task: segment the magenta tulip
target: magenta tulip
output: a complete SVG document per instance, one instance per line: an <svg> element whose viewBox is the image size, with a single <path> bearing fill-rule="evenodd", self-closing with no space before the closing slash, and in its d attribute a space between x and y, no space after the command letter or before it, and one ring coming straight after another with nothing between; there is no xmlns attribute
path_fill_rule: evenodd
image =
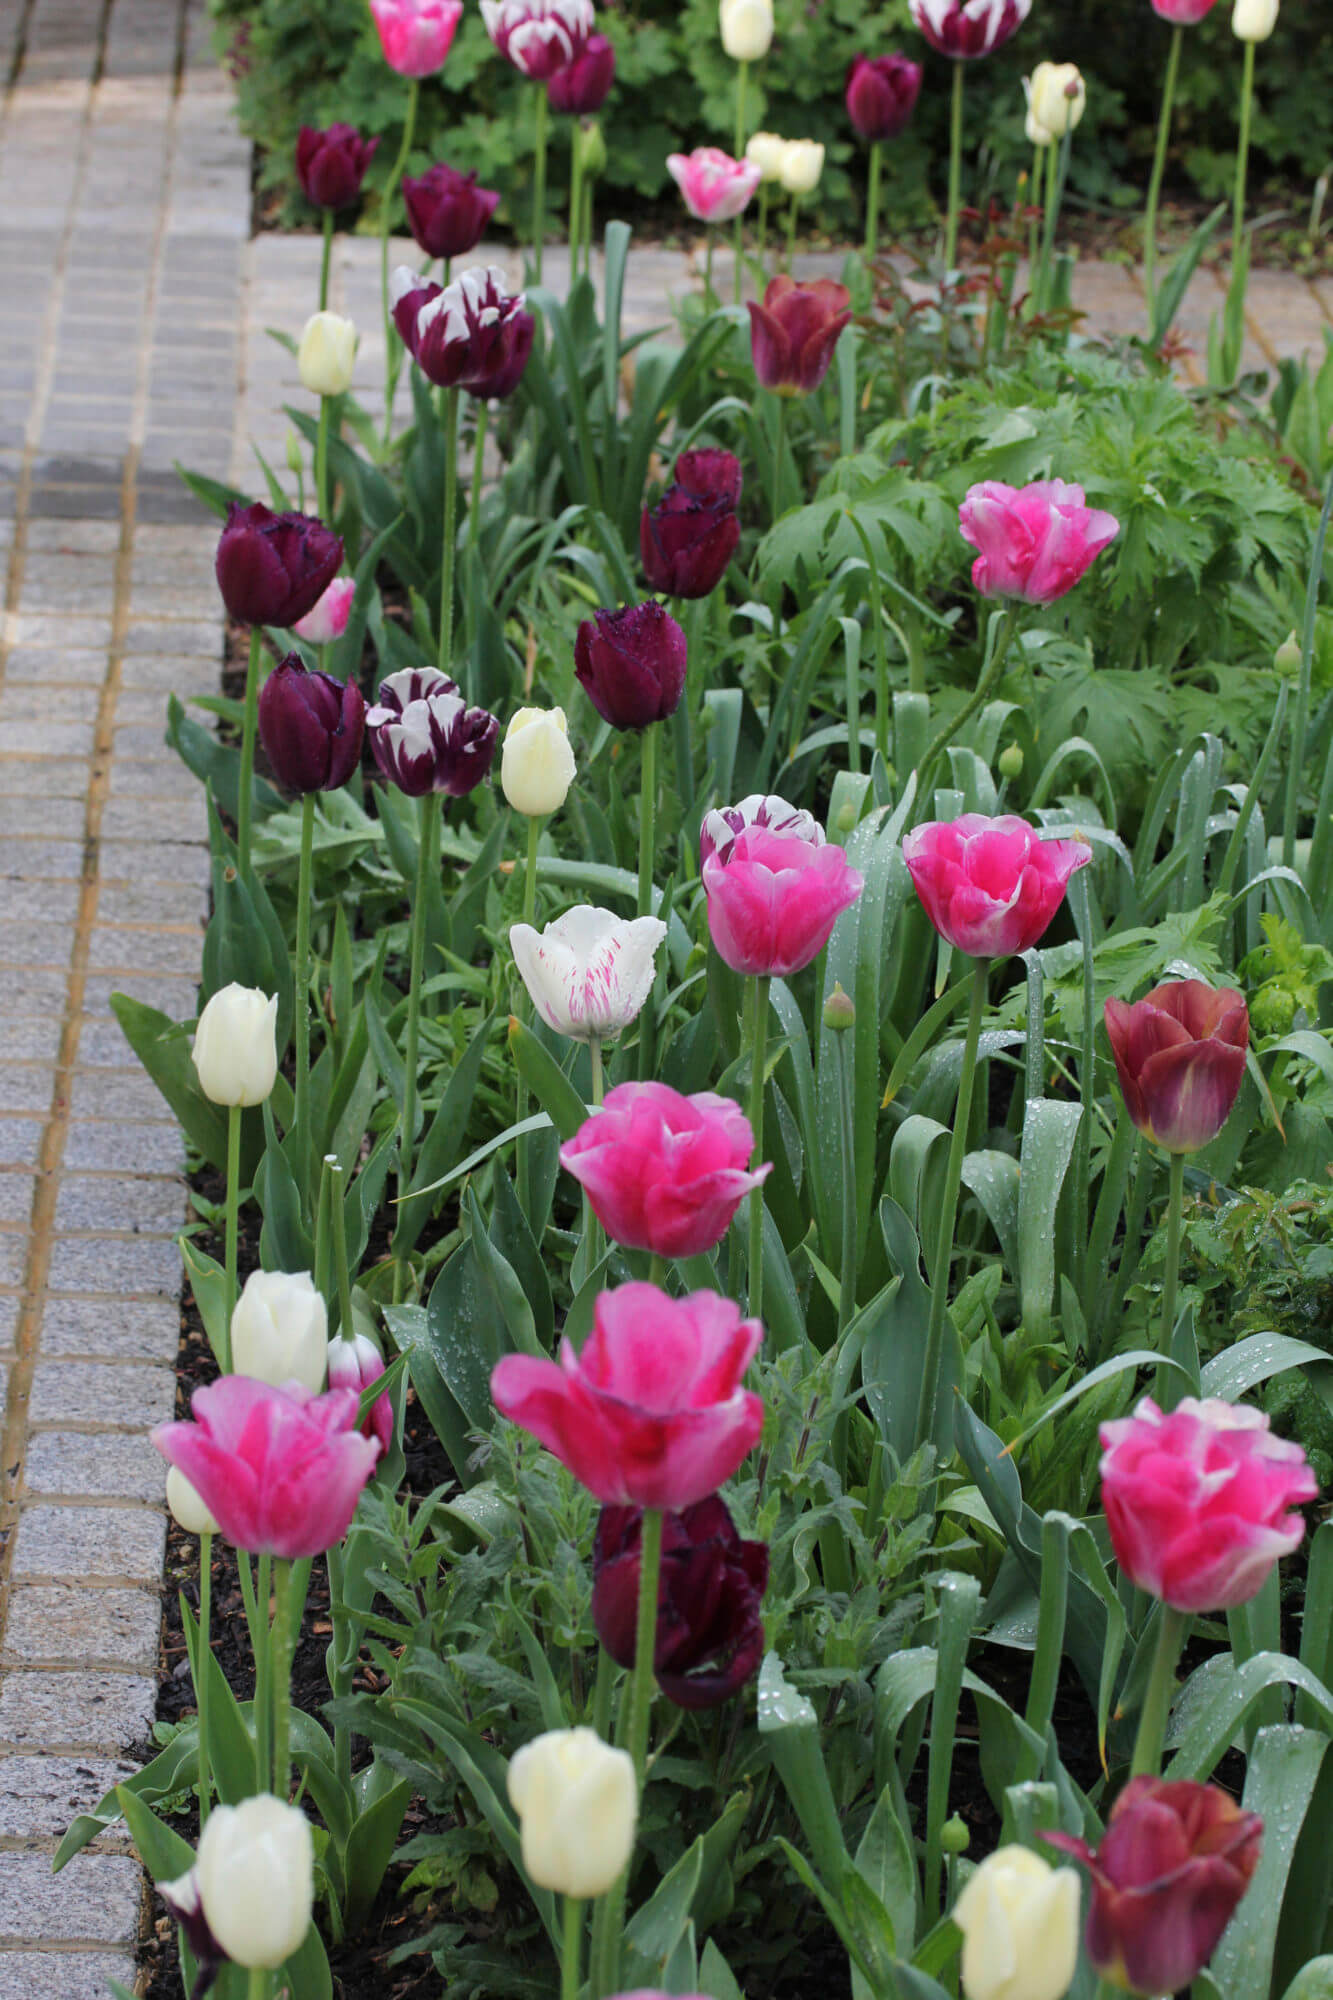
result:
<svg viewBox="0 0 1333 2000"><path fill-rule="evenodd" d="M830 279L799 283L784 274L769 281L762 305L750 301L752 362L758 379L762 385L785 395L809 393L820 385L827 373L839 335L850 320L851 295L846 287Z"/></svg>
<svg viewBox="0 0 1333 2000"><path fill-rule="evenodd" d="M614 48L604 35L594 33L589 38L583 52L572 61L552 74L547 83L548 98L551 108L559 113L577 116L592 116L602 107L613 85L616 63Z"/></svg>
<svg viewBox="0 0 1333 2000"><path fill-rule="evenodd" d="M351 1338L335 1335L328 1343L328 1381L330 1389L350 1390L359 1398L386 1373L382 1354L367 1335L358 1332ZM360 1427L363 1436L376 1438L383 1453L390 1451L394 1436L394 1416L391 1396L387 1390L375 1400Z"/></svg>
<svg viewBox="0 0 1333 2000"><path fill-rule="evenodd" d="M673 714L684 691L687 661L685 631L655 599L638 605L597 611L579 626L575 646L575 674L599 715L617 729L641 730Z"/></svg>
<svg viewBox="0 0 1333 2000"><path fill-rule="evenodd" d="M1236 1100L1245 1071L1249 1036L1249 1016L1244 996L1234 988L1214 989L1199 980L1165 982L1132 1006L1112 997L1105 1002L1105 1023L1127 1111L1138 1130L1170 1152L1191 1153L1209 1145L1222 1130Z"/></svg>
<svg viewBox="0 0 1333 2000"><path fill-rule="evenodd" d="M684 1096L663 1083L631 1082L616 1086L561 1150L560 1161L585 1189L595 1214L615 1242L668 1258L692 1257L712 1249L724 1236L742 1200L768 1176L770 1164L747 1172L755 1141L749 1121L736 1103L708 1091Z"/></svg>
<svg viewBox="0 0 1333 2000"><path fill-rule="evenodd" d="M355 595L355 580L349 577L336 579L329 585L310 612L292 627L298 637L313 645L329 644L341 637L346 629Z"/></svg>
<svg viewBox="0 0 1333 2000"><path fill-rule="evenodd" d="M937 53L956 59L968 60L991 54L1009 40L1026 19L1033 0L911 0L911 12L914 23Z"/></svg>
<svg viewBox="0 0 1333 2000"><path fill-rule="evenodd" d="M191 1395L192 1420L159 1425L151 1439L163 1457L185 1475L229 1542L239 1548L294 1560L322 1553L342 1539L381 1451L378 1441L362 1437L356 1429L358 1397L341 1389L316 1396L294 1385L279 1389L246 1376L226 1375Z"/></svg>
<svg viewBox="0 0 1333 2000"><path fill-rule="evenodd" d="M464 10L463 0L369 0L385 60L397 73L410 78L428 77L443 68Z"/></svg>
<svg viewBox="0 0 1333 2000"><path fill-rule="evenodd" d="M758 1670L764 1645L761 1605L768 1578L769 1552L765 1543L740 1539L725 1503L716 1494L664 1519L656 1630L654 1670L659 1687L673 1704L692 1711L715 1707L732 1697ZM611 1505L601 1512L594 1541L592 1616L602 1647L621 1666L633 1666L641 1562L642 1510Z"/></svg>
<svg viewBox="0 0 1333 2000"><path fill-rule="evenodd" d="M1057 480L1035 482L1019 490L992 480L971 487L959 509L961 535L979 553L971 571L974 587L984 596L1009 598L1040 605L1050 604L1073 588L1119 532L1119 523L1110 513L1086 507L1082 487Z"/></svg>
<svg viewBox="0 0 1333 2000"><path fill-rule="evenodd" d="M216 549L215 574L227 610L238 622L251 626L291 627L312 611L342 565L344 542L317 519L297 512L275 513L262 503L232 504Z"/></svg>
<svg viewBox="0 0 1333 2000"><path fill-rule="evenodd" d="M715 852L702 866L709 930L721 958L735 971L749 975L786 977L808 965L826 945L838 918L860 896L864 879L849 863L841 846L799 839L754 825L736 836L727 853Z"/></svg>
<svg viewBox="0 0 1333 2000"><path fill-rule="evenodd" d="M1015 815L966 814L951 822L925 822L905 835L901 850L919 897L935 930L960 952L972 957L998 958L1027 951L1043 937L1063 899L1070 876L1093 858L1090 844L1080 839L1042 839L1026 821Z"/></svg>
<svg viewBox="0 0 1333 2000"><path fill-rule="evenodd" d="M1083 1840L1064 1833L1042 1833L1041 1839L1082 1861L1093 1878L1085 1945L1093 1968L1118 1988L1143 1996L1167 1995L1188 1988L1208 1963L1254 1874L1262 1846L1263 1822L1214 1785L1142 1775L1132 1778L1117 1798L1096 1851Z"/></svg>
<svg viewBox="0 0 1333 2000"><path fill-rule="evenodd" d="M354 681L343 682L325 673L309 671L294 652L286 657L267 679L258 700L258 733L273 772L284 788L299 795L342 787L360 761L366 711L365 701Z"/></svg>
<svg viewBox="0 0 1333 2000"><path fill-rule="evenodd" d="M480 399L502 399L512 392L521 377L531 351L535 329L534 317L524 309L523 296L506 294L504 273L496 267L474 267L465 271L446 288L425 282L409 267L398 267L390 282L392 317L402 340L424 374L438 386L464 389Z"/></svg>
<svg viewBox="0 0 1333 2000"><path fill-rule="evenodd" d="M322 131L304 124L299 130L295 154L296 171L304 193L314 205L335 212L349 206L359 195L365 175L379 143L378 137L365 141L351 124L339 122Z"/></svg>
<svg viewBox="0 0 1333 2000"><path fill-rule="evenodd" d="M874 58L859 53L854 59L847 74L845 101L849 118L860 139L873 144L900 136L911 121L921 87L923 68L897 52Z"/></svg>
<svg viewBox="0 0 1333 2000"><path fill-rule="evenodd" d="M1215 0L1151 0L1153 11L1161 18L1175 25L1195 25L1203 19L1215 4Z"/></svg>
<svg viewBox="0 0 1333 2000"><path fill-rule="evenodd" d="M479 187L477 172L463 174L440 162L418 177L404 177L402 188L410 229L420 248L431 258L447 259L470 254L479 243L500 200L499 192Z"/></svg>
<svg viewBox="0 0 1333 2000"><path fill-rule="evenodd" d="M544 81L579 58L592 34L595 17L592 0L481 0L481 15L487 33L500 55L522 74L533 81Z"/></svg>
<svg viewBox="0 0 1333 2000"><path fill-rule="evenodd" d="M491 1375L492 1394L497 1410L536 1436L596 1498L606 1503L679 1511L717 1491L759 1439L763 1420L762 1400L740 1386L763 1337L758 1320L742 1320L737 1304L709 1291L672 1299L652 1284L632 1283L597 1297L592 1330L580 1353L563 1340L558 1362L514 1354L501 1359Z"/></svg>
<svg viewBox="0 0 1333 2000"><path fill-rule="evenodd" d="M467 705L456 683L436 668L402 669L380 682L375 705L367 710L366 721L376 762L383 775L409 796L418 797L433 791L460 798L473 790L489 773L499 738L499 720L487 710Z"/></svg>
<svg viewBox="0 0 1333 2000"><path fill-rule="evenodd" d="M1319 1486L1299 1444L1272 1436L1266 1413L1214 1399L1185 1398L1168 1414L1145 1396L1131 1416L1102 1425L1101 1495L1116 1559L1133 1584L1183 1613L1225 1610L1248 1601L1260 1590L1275 1562L1300 1544L1306 1524L1291 1508L1316 1497Z"/></svg>
<svg viewBox="0 0 1333 2000"><path fill-rule="evenodd" d="M813 815L803 808L796 808L777 795L751 794L734 806L712 809L703 819L700 834L700 869L716 853L723 862L729 859L737 836L751 827L800 840L815 846L824 846L826 839L825 832Z"/></svg>
<svg viewBox="0 0 1333 2000"><path fill-rule="evenodd" d="M641 516L640 551L643 570L651 588L692 601L709 595L725 574L740 539L739 504L742 479L740 462L732 453L716 448L682 453L675 464L673 482L653 509L644 508Z"/></svg>
<svg viewBox="0 0 1333 2000"><path fill-rule="evenodd" d="M673 153L667 157L667 168L678 187L689 213L696 219L708 224L720 224L734 219L742 213L760 184L761 170L754 162L734 159L715 145L696 148L688 155Z"/></svg>

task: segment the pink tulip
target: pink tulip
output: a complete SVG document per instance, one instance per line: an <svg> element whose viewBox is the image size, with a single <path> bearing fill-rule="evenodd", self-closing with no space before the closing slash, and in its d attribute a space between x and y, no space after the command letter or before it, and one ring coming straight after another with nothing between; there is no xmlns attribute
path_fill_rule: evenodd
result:
<svg viewBox="0 0 1333 2000"><path fill-rule="evenodd" d="M1119 522L1109 513L1086 507L1082 487L1057 480L1035 482L1019 490L992 480L971 487L959 509L961 534L979 553L972 570L973 585L984 596L1013 598L1032 604L1048 604L1070 591L1119 532Z"/></svg>
<svg viewBox="0 0 1333 2000"><path fill-rule="evenodd" d="M333 642L341 637L347 626L355 593L355 583L353 578L337 578L329 585L311 611L292 628L298 636L310 644L321 645Z"/></svg>
<svg viewBox="0 0 1333 2000"><path fill-rule="evenodd" d="M412 78L428 77L443 68L464 10L463 0L369 0L386 62L399 74Z"/></svg>
<svg viewBox="0 0 1333 2000"><path fill-rule="evenodd" d="M1153 11L1161 18L1177 25L1195 25L1203 19L1215 4L1215 0L1151 0Z"/></svg>
<svg viewBox="0 0 1333 2000"><path fill-rule="evenodd" d="M329 1389L351 1390L360 1399L364 1392L385 1374L385 1363L379 1350L368 1336L359 1332L350 1338L338 1335L329 1340L327 1368ZM394 1416L391 1396L387 1390L375 1400L360 1427L363 1436L376 1438L382 1452L387 1453L392 1446L394 1435Z"/></svg>
<svg viewBox="0 0 1333 2000"><path fill-rule="evenodd" d="M1164 982L1132 1006L1112 997L1105 1002L1105 1022L1126 1108L1136 1128L1169 1152L1192 1153L1208 1145L1219 1135L1234 1105L1245 1072L1249 1034L1248 1009L1243 995L1233 987L1215 990L1200 980Z"/></svg>
<svg viewBox="0 0 1333 2000"><path fill-rule="evenodd" d="M905 835L901 849L915 888L933 926L954 948L971 957L998 958L1020 953L1035 945L1047 929L1063 899L1070 876L1093 858L1090 845L1081 839L1040 839L1028 822L1015 815L966 814L951 822L925 822Z"/></svg>
<svg viewBox="0 0 1333 2000"><path fill-rule="evenodd" d="M718 850L704 862L702 872L710 934L723 960L735 971L749 975L786 977L808 965L825 946L840 914L858 899L864 879L849 863L841 846L805 840L755 825L737 834L728 851Z"/></svg>
<svg viewBox="0 0 1333 2000"><path fill-rule="evenodd" d="M1125 1574L1138 1587L1183 1613L1225 1610L1248 1601L1260 1590L1276 1560L1300 1544L1306 1524L1291 1507L1316 1497L1319 1486L1299 1444L1271 1436L1267 1414L1214 1399L1185 1398L1167 1415L1147 1396L1131 1416L1102 1425L1101 1495L1115 1556Z"/></svg>
<svg viewBox="0 0 1333 2000"><path fill-rule="evenodd" d="M491 1374L492 1395L497 1409L537 1437L598 1500L679 1512L712 1494L731 1476L760 1436L764 1414L761 1399L741 1387L743 1375L763 1339L759 1321L741 1319L738 1305L709 1291L672 1299L652 1284L632 1283L597 1297L592 1331L580 1352L563 1340L558 1362L519 1355L505 1356Z"/></svg>
<svg viewBox="0 0 1333 2000"><path fill-rule="evenodd" d="M230 1543L251 1552L268 1552L287 1560L320 1554L343 1538L381 1450L377 1440L364 1438L355 1430L358 1396L340 1388L316 1396L294 1384L279 1389L246 1376L228 1375L194 1392L191 1401L193 1420L160 1424L151 1435L156 1447L190 1482Z"/></svg>
<svg viewBox="0 0 1333 2000"><path fill-rule="evenodd" d="M724 1236L742 1200L769 1175L770 1164L746 1172L755 1143L750 1123L735 1102L707 1091L686 1096L659 1082L630 1083L613 1087L603 1104L561 1149L560 1161L586 1190L595 1214L615 1242L668 1258L694 1257L714 1247Z"/></svg>
<svg viewBox="0 0 1333 2000"><path fill-rule="evenodd" d="M717 147L707 146L694 149L689 155L670 154L666 166L680 190L686 206L692 216L705 223L718 224L732 220L743 212L760 183L762 170L749 160L736 160Z"/></svg>

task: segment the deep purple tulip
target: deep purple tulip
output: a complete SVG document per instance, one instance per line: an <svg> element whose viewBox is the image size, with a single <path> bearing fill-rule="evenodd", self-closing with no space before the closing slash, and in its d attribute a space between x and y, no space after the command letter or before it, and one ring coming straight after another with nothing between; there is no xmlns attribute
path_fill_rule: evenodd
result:
<svg viewBox="0 0 1333 2000"><path fill-rule="evenodd" d="M267 758L281 786L297 794L336 789L345 784L360 759L367 705L354 681L343 682L322 672L309 672L298 655L292 652L271 673L258 698L258 730Z"/></svg>
<svg viewBox="0 0 1333 2000"><path fill-rule="evenodd" d="M734 1695L757 1672L764 1646L761 1605L768 1578L769 1552L766 1544L741 1540L721 1496L713 1495L679 1512L667 1512L664 1519L654 1670L662 1693L679 1707L694 1710L717 1706ZM603 1647L618 1664L631 1667L634 1662L643 1511L637 1507L605 1506L599 1518L594 1547L593 1620Z"/></svg>
<svg viewBox="0 0 1333 2000"><path fill-rule="evenodd" d="M379 144L378 137L366 140L349 124L338 122L323 131L303 124L298 134L295 156L297 174L306 197L316 206L333 211L341 210L354 202L360 193L365 174Z"/></svg>
<svg viewBox="0 0 1333 2000"><path fill-rule="evenodd" d="M479 242L499 202L499 192L478 187L476 171L464 175L440 162L418 177L404 177L402 187L411 231L421 249L432 258L448 259L469 254Z"/></svg>
<svg viewBox="0 0 1333 2000"><path fill-rule="evenodd" d="M851 123L861 139L872 144L900 136L910 123L922 84L923 68L898 52L872 58L859 53L850 65L846 86L846 107Z"/></svg>
<svg viewBox="0 0 1333 2000"><path fill-rule="evenodd" d="M721 580L740 539L740 525L737 513L742 479L739 459L725 450L706 449L682 453L676 462L674 480L655 508L642 510L640 540L641 563L651 588L689 600L708 596Z"/></svg>
<svg viewBox="0 0 1333 2000"><path fill-rule="evenodd" d="M550 106L555 112L579 116L591 116L601 109L614 82L616 62L614 48L604 35L593 33L581 55L550 76L547 87Z"/></svg>
<svg viewBox="0 0 1333 2000"><path fill-rule="evenodd" d="M483 708L467 706L455 681L432 667L395 672L380 684L375 705L368 709L365 719L380 772L409 796L418 797L433 791L460 798L474 789L488 775L499 737L499 720Z"/></svg>
<svg viewBox="0 0 1333 2000"><path fill-rule="evenodd" d="M643 729L675 712L684 689L687 659L686 639L682 628L655 599L635 606L599 610L579 627L575 649L575 674L599 714L616 728Z"/></svg>
<svg viewBox="0 0 1333 2000"><path fill-rule="evenodd" d="M535 329L534 317L523 309L523 297L506 294L504 274L498 268L477 266L465 271L446 288L424 283L413 270L400 266L391 279L390 295L394 320L401 338L426 376L439 386L464 388L479 399L505 398L518 384L531 350Z"/></svg>
<svg viewBox="0 0 1333 2000"><path fill-rule="evenodd" d="M762 305L750 301L752 358L757 377L764 386L786 395L808 393L821 384L830 364L837 339L850 319L850 294L846 287L829 279L799 283L783 273L769 282Z"/></svg>
<svg viewBox="0 0 1333 2000"><path fill-rule="evenodd" d="M276 513L259 502L243 507L233 502L217 547L215 573L228 614L249 626L290 627L312 610L343 564L344 541L317 519L297 512Z"/></svg>

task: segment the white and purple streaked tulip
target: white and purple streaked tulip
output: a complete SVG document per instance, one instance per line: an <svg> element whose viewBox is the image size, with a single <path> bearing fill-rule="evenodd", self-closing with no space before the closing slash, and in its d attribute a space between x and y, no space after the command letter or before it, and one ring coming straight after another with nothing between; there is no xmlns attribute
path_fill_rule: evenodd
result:
<svg viewBox="0 0 1333 2000"><path fill-rule="evenodd" d="M523 75L534 81L544 81L577 60L583 53L593 32L595 17L592 0L481 0L481 15L487 33L500 54Z"/></svg>
<svg viewBox="0 0 1333 2000"><path fill-rule="evenodd" d="M376 704L367 711L366 723L375 757L382 774L410 797L439 791L458 798L472 791L489 773L499 736L499 721L487 710L467 705L456 682L434 667L400 670L380 683Z"/></svg>
<svg viewBox="0 0 1333 2000"><path fill-rule="evenodd" d="M825 845L826 835L818 821L806 809L794 807L778 795L751 794L732 806L714 809L705 815L700 832L700 867L715 853L725 864L737 837L752 826L780 836L800 840L816 846Z"/></svg>
<svg viewBox="0 0 1333 2000"><path fill-rule="evenodd" d="M465 389L480 399L503 399L517 386L531 351L535 329L534 317L524 309L523 294L508 295L503 272L496 267L470 267L446 287L424 282L416 272L405 266L395 270L390 282L390 306L399 335L426 377L440 387Z"/></svg>

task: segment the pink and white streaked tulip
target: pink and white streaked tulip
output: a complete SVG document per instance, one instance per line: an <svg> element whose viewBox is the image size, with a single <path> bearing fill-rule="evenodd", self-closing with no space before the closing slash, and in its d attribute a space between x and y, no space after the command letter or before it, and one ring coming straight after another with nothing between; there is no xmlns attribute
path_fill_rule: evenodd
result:
<svg viewBox="0 0 1333 2000"><path fill-rule="evenodd" d="M911 12L914 23L937 53L959 60L969 60L989 55L1008 41L1023 23L1031 9L1032 0L911 0Z"/></svg>
<svg viewBox="0 0 1333 2000"><path fill-rule="evenodd" d="M369 0L386 62L398 73L408 78L423 78L443 69L464 11L463 0Z"/></svg>
<svg viewBox="0 0 1333 2000"><path fill-rule="evenodd" d="M655 955L666 934L666 926L652 915L626 920L603 908L583 905L570 909L539 933L526 923L511 926L510 943L517 968L538 1012L552 1029L576 1041L611 1040L636 1018L651 992L655 974Z"/></svg>
<svg viewBox="0 0 1333 2000"><path fill-rule="evenodd" d="M1020 490L993 480L971 487L959 509L961 534L979 553L972 570L973 585L983 595L1046 605L1067 594L1082 578L1095 559L1118 536L1120 523L1109 512L1087 508L1082 487L1059 480L1033 482Z"/></svg>
<svg viewBox="0 0 1333 2000"><path fill-rule="evenodd" d="M349 577L335 579L326 589L311 611L292 628L298 636L310 644L319 645L331 643L341 637L347 626L355 593L355 580Z"/></svg>
<svg viewBox="0 0 1333 2000"><path fill-rule="evenodd" d="M228 1375L194 1392L191 1402L193 1420L158 1425L151 1439L163 1457L185 1475L229 1542L250 1552L268 1552L290 1561L322 1553L344 1537L362 1491L380 1454L379 1441L362 1437L355 1428L358 1399L351 1391L335 1390L316 1396L294 1384L279 1388L243 1376Z"/></svg>
<svg viewBox="0 0 1333 2000"><path fill-rule="evenodd" d="M1101 1494L1115 1558L1131 1582L1176 1610L1192 1614L1230 1609L1250 1600L1263 1585L1274 1563L1300 1545L1306 1523L1293 1507L1317 1497L1318 1483L1300 1445L1271 1435L1267 1413L1216 1399L1185 1398L1168 1414L1146 1396L1131 1416L1101 1425Z"/></svg>
<svg viewBox="0 0 1333 2000"><path fill-rule="evenodd" d="M971 957L1001 958L1028 950L1043 936L1064 898L1070 876L1092 859L1091 845L1081 839L1044 839L1020 816L966 814L951 822L924 822L905 835L901 849L916 891L934 928L957 950Z"/></svg>
<svg viewBox="0 0 1333 2000"><path fill-rule="evenodd" d="M329 1388L353 1391L359 1399L370 1386L385 1374L385 1363L379 1350L366 1334L358 1333L349 1338L339 1334L327 1342L327 1367ZM394 1416L391 1395L386 1391L375 1400L361 1425L362 1436L377 1439L382 1452L388 1453L392 1445L394 1434Z"/></svg>
<svg viewBox="0 0 1333 2000"><path fill-rule="evenodd" d="M743 1320L738 1305L710 1291L673 1299L652 1284L631 1283L597 1297L592 1330L580 1352L563 1340L558 1362L513 1354L496 1364L491 1383L495 1408L538 1438L599 1501L679 1511L715 1493L758 1441L764 1417L761 1399L740 1386L763 1337L758 1320Z"/></svg>
<svg viewBox="0 0 1333 2000"><path fill-rule="evenodd" d="M762 176L760 167L752 161L735 159L716 146L703 146L687 154L674 153L668 156L667 166L691 215L705 224L722 224L741 215L759 186Z"/></svg>
<svg viewBox="0 0 1333 2000"><path fill-rule="evenodd" d="M583 54L594 28L595 16L592 0L481 0L481 13L486 32L502 57L527 78L543 82L578 59Z"/></svg>
<svg viewBox="0 0 1333 2000"><path fill-rule="evenodd" d="M735 836L727 850L712 853L702 866L709 930L720 956L734 971L751 976L784 978L808 965L826 945L840 914L856 901L864 885L863 877L850 865L841 846L803 839L754 824Z"/></svg>

